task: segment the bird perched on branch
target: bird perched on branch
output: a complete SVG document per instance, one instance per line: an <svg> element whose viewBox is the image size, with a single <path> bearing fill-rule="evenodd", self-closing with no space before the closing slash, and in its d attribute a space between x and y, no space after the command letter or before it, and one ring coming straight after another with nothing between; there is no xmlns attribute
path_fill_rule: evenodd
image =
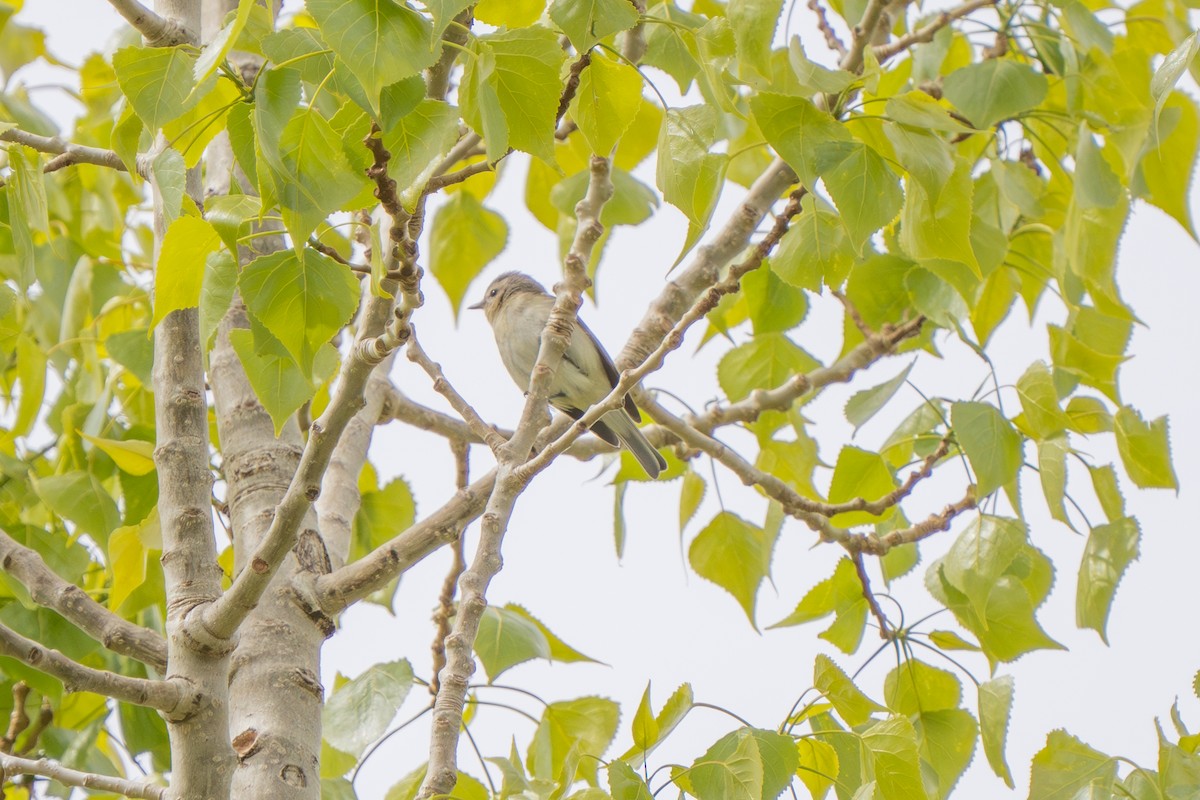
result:
<svg viewBox="0 0 1200 800"><path fill-rule="evenodd" d="M540 348L542 334L555 301L536 280L522 273L508 272L497 277L488 287L484 299L468 308L483 310L493 329L502 362L518 386L527 391ZM619 375L610 357L583 321L577 319L570 342L553 377L549 393L550 405L578 420L590 406L603 400L617 384ZM626 394L623 406L605 414L590 427L604 441L616 446L624 444L651 478L656 478L667 466L665 460L650 444L635 424L642 418L631 397Z"/></svg>

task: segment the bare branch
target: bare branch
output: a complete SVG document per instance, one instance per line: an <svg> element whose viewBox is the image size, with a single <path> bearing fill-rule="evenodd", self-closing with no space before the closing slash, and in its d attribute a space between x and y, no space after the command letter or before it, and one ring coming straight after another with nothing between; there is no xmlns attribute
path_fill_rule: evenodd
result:
<svg viewBox="0 0 1200 800"><path fill-rule="evenodd" d="M176 21L160 16L136 0L108 0L114 9L136 30L140 33L148 46L155 47L168 47L195 41L195 35Z"/></svg>
<svg viewBox="0 0 1200 800"><path fill-rule="evenodd" d="M141 800L165 800L167 795L164 787L147 782L140 782L70 769L55 761L45 758L34 760L0 753L0 768L5 776L32 775L47 777L64 785L120 795Z"/></svg>
<svg viewBox="0 0 1200 800"><path fill-rule="evenodd" d="M47 137L25 131L19 128L11 128L0 132L0 140L26 146L38 151L59 156L47 163L43 170L46 174L74 164L83 163L106 167L121 171L129 171L127 166L115 151L75 144L58 137ZM140 163L134 167L142 177L148 177L148 170Z"/></svg>
<svg viewBox="0 0 1200 800"><path fill-rule="evenodd" d="M475 669L473 647L482 615L487 606L486 589L502 566L501 547L515 501L526 485L517 467L526 461L539 431L548 421L547 404L554 372L571 340L581 295L589 283L585 271L592 250L603 232L599 213L613 193L610 162L604 157L591 156L589 187L583 199L575 206L577 225L574 239L564 261L564 281L555 287L556 299L541 336L539 352L531 377L528 395L519 424L511 439L498 449L497 478L483 518L478 548L472 563L460 578L461 599L452 632L446 640L446 665L439 676L441 684L434 705L428 772L418 796L421 800L452 791L457 779L457 748L468 684Z"/></svg>
<svg viewBox="0 0 1200 800"><path fill-rule="evenodd" d="M12 688L13 707L10 717L8 729L0 740L0 753L12 753L15 742L22 732L28 727L30 720L26 710L26 704L29 692L28 684L22 680L15 683Z"/></svg>
<svg viewBox="0 0 1200 800"><path fill-rule="evenodd" d="M0 624L0 654L10 657L60 680L68 692L88 691L114 698L121 701L156 709L170 715L177 715L194 706L196 699L193 692L184 686L182 679L154 680L128 677L84 666L55 650L46 648Z"/></svg>
<svg viewBox="0 0 1200 800"><path fill-rule="evenodd" d="M495 452L507 441L483 420L476 410L458 393L445 377L440 365L432 361L418 343L415 332L410 336L407 348L407 355L410 360L422 367L432 380L434 388L438 393L442 394L467 424L473 437L483 441Z"/></svg>
<svg viewBox="0 0 1200 800"><path fill-rule="evenodd" d="M890 43L874 47L874 55L881 62L905 51L917 44L931 42L936 33L954 21L966 16L979 9L995 5L996 0L970 0L954 8L940 12L933 21L902 36Z"/></svg>
<svg viewBox="0 0 1200 800"><path fill-rule="evenodd" d="M797 179L793 171L781 159L775 159L753 184L737 209L709 244L699 249L692 262L667 284L652 303L615 361L618 368L623 370L642 364L668 335L672 328L695 303L702 293L718 281L721 269L744 249L750 237L776 201Z"/></svg>
<svg viewBox="0 0 1200 800"><path fill-rule="evenodd" d="M103 607L77 586L64 580L51 570L37 552L15 541L0 530L0 569L23 585L37 604L55 611L113 652L136 659L154 668L160 673L166 672L166 644L158 634L146 628L130 623Z"/></svg>
<svg viewBox="0 0 1200 800"><path fill-rule="evenodd" d="M470 29L474 21L473 6L469 6L458 14L442 35L442 40L448 43L443 45L437 62L426 71L426 97L439 100L444 99L449 89L452 70L460 50L454 45L461 46L466 44Z"/></svg>
<svg viewBox="0 0 1200 800"><path fill-rule="evenodd" d="M847 71L856 73L860 71L863 65L865 51L874 39L881 23L886 24L887 18L884 12L888 0L868 0L867 4L857 25L853 28L851 44L839 64L840 68Z"/></svg>
<svg viewBox="0 0 1200 800"><path fill-rule="evenodd" d="M904 529L889 532L880 536L870 536L854 535L855 545L861 548L862 552L877 555L883 555L894 547L917 542L932 535L949 529L952 522L958 515L977 507L974 487L969 487L962 499L945 507L941 512L931 515L925 519ZM843 540L843 546L852 547Z"/></svg>
<svg viewBox="0 0 1200 800"><path fill-rule="evenodd" d="M845 57L848 50L832 27L824 7L819 0L808 0L807 6L816 14L818 27L824 37L827 46L841 57Z"/></svg>
<svg viewBox="0 0 1200 800"><path fill-rule="evenodd" d="M863 595L872 614L875 618L880 629L880 637L884 639L890 639L892 634L891 627L876 598L871 588L870 580L865 567L861 551L853 551L851 556L862 590Z"/></svg>
<svg viewBox="0 0 1200 800"><path fill-rule="evenodd" d="M463 533L467 524L463 523L452 546L453 558L451 566L444 579L438 601L438 605L434 612L432 619L435 624L435 636L431 645L433 678L429 687L431 693L436 697L440 689L439 677L441 671L446 665L446 640L451 630L451 622L454 612L454 602L458 580L466 568ZM458 440L450 442L456 465L456 486L459 491L465 490L469 483L469 445Z"/></svg>

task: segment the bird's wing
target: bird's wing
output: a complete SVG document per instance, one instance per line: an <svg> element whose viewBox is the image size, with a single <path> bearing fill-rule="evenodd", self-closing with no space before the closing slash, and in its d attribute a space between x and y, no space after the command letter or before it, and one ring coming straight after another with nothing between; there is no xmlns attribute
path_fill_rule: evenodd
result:
<svg viewBox="0 0 1200 800"><path fill-rule="evenodd" d="M587 335L599 354L605 373L609 380L610 387L615 387L619 380L620 376L611 358L597 338L582 320L577 318L576 322L578 327ZM637 422L641 422L641 415L630 395L626 394L624 401L624 406L627 413Z"/></svg>

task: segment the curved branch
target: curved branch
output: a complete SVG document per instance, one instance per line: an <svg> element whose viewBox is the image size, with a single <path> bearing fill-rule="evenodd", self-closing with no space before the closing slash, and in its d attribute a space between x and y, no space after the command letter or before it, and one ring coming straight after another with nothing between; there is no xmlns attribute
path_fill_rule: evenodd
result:
<svg viewBox="0 0 1200 800"><path fill-rule="evenodd" d="M37 151L58 156L47 164L43 171L47 173L78 163L84 163L111 168L120 171L130 171L128 167L115 151L72 143L59 137L49 137L36 134L17 128L0 131L0 140L26 146ZM133 166L139 175L145 178L148 173L142 164L138 163Z"/></svg>
<svg viewBox="0 0 1200 800"><path fill-rule="evenodd" d="M160 16L136 0L108 0L114 9L136 30L142 35L147 45L153 47L167 47L195 41L194 35L177 22Z"/></svg>
<svg viewBox="0 0 1200 800"><path fill-rule="evenodd" d="M26 588L35 603L58 613L92 638L113 652L133 658L156 669L160 673L165 673L167 661L165 641L155 632L124 620L95 601L76 585L65 580L52 571L37 552L17 542L0 530L0 569L14 578Z"/></svg>
<svg viewBox="0 0 1200 800"><path fill-rule="evenodd" d="M68 692L87 691L103 695L125 702L156 709L171 716L186 712L195 702L194 694L184 689L181 681L133 678L84 666L53 649L46 648L0 624L0 654L13 658L61 681Z"/></svg>
<svg viewBox="0 0 1200 800"><path fill-rule="evenodd" d="M159 785L75 770L64 766L60 763L47 758L33 760L0 753L0 771L7 777L18 775L34 775L46 777L65 785L121 795L125 797L141 800L164 800L166 796L166 789Z"/></svg>
<svg viewBox="0 0 1200 800"><path fill-rule="evenodd" d="M962 18L979 9L995 5L996 0L970 0L954 8L940 12L931 22L904 35L897 38L894 42L874 47L873 50L876 57L881 62L905 51L917 44L931 42L935 34L955 20Z"/></svg>

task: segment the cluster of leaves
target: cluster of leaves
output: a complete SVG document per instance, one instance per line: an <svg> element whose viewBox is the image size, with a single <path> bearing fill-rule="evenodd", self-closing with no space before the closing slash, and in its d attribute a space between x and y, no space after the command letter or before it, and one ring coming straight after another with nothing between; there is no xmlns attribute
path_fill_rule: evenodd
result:
<svg viewBox="0 0 1200 800"><path fill-rule="evenodd" d="M1139 526L1125 511L1115 466L1092 464L1081 448L1087 437L1113 436L1125 475L1138 487L1175 488L1165 418L1149 422L1121 399L1118 377L1135 319L1114 280L1115 252L1134 199L1157 205L1195 237L1187 196L1200 137L1196 102L1173 87L1196 53L1185 6L1173 0L1147 0L1126 11L1101 3L999 5L996 41L985 44L950 24L882 63L868 47L860 70L827 69L810 58L797 38L777 47L781 1L653 3L641 17L626 0L476 3L452 100L426 97L425 79L466 0L425 3L313 0L282 27L260 4L244 0L205 48L125 46L84 60L74 142L113 150L132 169L142 152L164 201L166 232L155 258L140 175L83 163L44 177L48 157L18 144L4 147L0 223L0 367L13 412L0 440L0 521L7 533L126 618L161 627L151 373L154 326L173 310L197 307L207 350L236 290L251 322L229 340L278 429L307 402L318 412L340 355L330 343L359 303L346 215L376 206L364 140L377 125L404 208L417 212L433 174L526 152L525 201L531 213L567 246L592 153L612 154L615 193L600 217L607 230L649 222L665 200L688 220L677 262L706 234L724 189L751 183L778 155L809 192L771 257L709 316L709 335L733 340L715 376L726 403L739 403L825 365L795 342L813 295L836 289L871 330L922 315L928 324L900 349L936 358L939 331L982 352L1014 307L1061 303L1065 321L1047 326L1049 362L1034 361L1015 383L1020 413L1006 414L997 395L924 401L876 448L841 446L828 475L799 403L752 420L756 467L805 497L832 503L884 497L900 486L898 475L949 439L951 470L964 455L978 499L1007 497L1010 515L980 515L926 571L926 587L975 641L949 630L928 633L931 647L980 651L992 667L1055 643L1034 617L1053 583L1054 565L1030 542L1018 490L1030 448L1050 514L1088 532L1077 579L1077 621L1103 635L1117 583L1138 552ZM788 716L778 730L736 729L669 780L697 798L775 798L796 776L814 797L946 797L981 741L989 763L1011 785L1002 751L1013 687L1003 676L981 684L972 715L957 676L911 658L889 675L879 704L823 656L812 681L822 700ZM633 718L631 751L604 766L610 791L599 789L597 760L619 733L616 704L591 697L547 704L526 755L494 759L504 778L500 796L564 797L579 780L591 785L572 797L648 798L648 780L634 771L694 706L685 686L655 715L647 694ZM486 204L496 177L487 171L449 190L431 212L428 265L457 310L473 279L506 247L507 222ZM1057 733L1034 762L1033 797L1061 796L1082 788L1165 796L1195 773L1197 741L1178 723L1180 744L1164 743L1159 767L1118 780L1115 761ZM383 732L414 680L406 662L375 666L331 696L323 772L333 796L353 796L346 774ZM694 571L729 591L755 625L755 602L784 519L772 502L761 525L724 510L694 535L688 553ZM47 753L87 770L121 769L106 735L104 698L62 694L56 681L5 661L5 686L22 677L55 704L57 728L42 739ZM586 660L519 606L490 609L476 650L491 679L526 659ZM777 626L834 617L821 636L849 656L858 653L869 608L853 564L846 559ZM143 667L101 651L0 574L0 623L47 641L83 663L136 675ZM369 473L352 556L366 552L416 510L403 482L380 487ZM184 180L217 133L227 133L244 181L198 207ZM0 66L6 77L45 52L44 37L0 9ZM647 44L642 64L670 77L687 100L674 108L644 92L647 78L618 52L619 37L638 24ZM156 715L121 706L125 746L166 768L165 732ZM54 137L59 131L17 85L0 93L0 128ZM1086 468L1107 521L1097 526L1067 512L1067 457ZM856 428L894 403L909 371L854 395L845 413ZM846 511L830 523L882 536L910 524L897 503L880 514ZM682 476L681 529L691 522L706 488L700 473L672 456L666 478ZM892 548L880 562L889 581L915 568L918 544ZM263 232L285 232L291 247L237 263ZM481 138L483 152L444 166L463 125ZM234 49L265 59L251 83L225 63ZM939 19L899 16L890 33L899 38ZM842 356L862 344L866 335L847 313ZM832 4L850 31L870 4ZM618 497L642 473L626 462L616 476ZM486 797L482 783L462 777L456 795ZM565 74L579 78L560 127ZM391 793L411 797L422 779L419 769ZM377 287L382 263L377 245L368 272ZM589 269L599 279L603 242Z"/></svg>

